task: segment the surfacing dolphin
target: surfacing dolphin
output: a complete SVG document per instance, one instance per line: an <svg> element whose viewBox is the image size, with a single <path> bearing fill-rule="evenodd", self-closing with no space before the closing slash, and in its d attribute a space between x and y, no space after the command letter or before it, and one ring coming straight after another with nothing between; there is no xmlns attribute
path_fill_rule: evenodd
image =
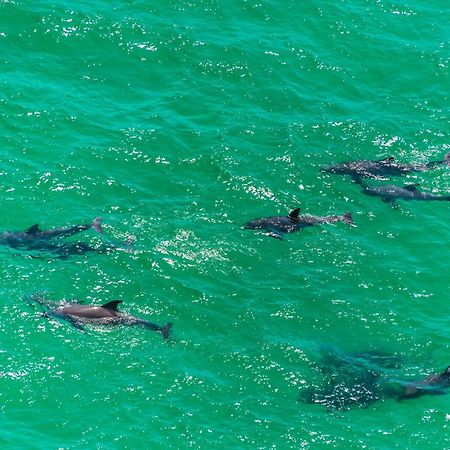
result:
<svg viewBox="0 0 450 450"><path fill-rule="evenodd" d="M41 230L37 224L24 231L5 231L0 233L0 244L8 246L19 250L23 249L31 251L45 251L53 253L61 257L66 257L72 254L83 254L89 251L97 251L84 242L65 242L61 239L69 237L92 228L99 233L102 233L101 222L101 217L96 217L91 224L85 224L46 230Z"/></svg>
<svg viewBox="0 0 450 450"><path fill-rule="evenodd" d="M399 396L399 400L415 398L428 394L433 395L440 395L445 394L445 388L450 387L450 365L442 373L434 374L429 376L424 379L419 381L406 384L403 394Z"/></svg>
<svg viewBox="0 0 450 450"><path fill-rule="evenodd" d="M52 318L62 319L67 321L76 328L83 329L85 324L100 325L109 325L142 326L153 331L159 332L163 335L164 339L168 339L171 328L173 324L170 322L163 326L157 325L147 320L123 312L118 310L118 305L123 302L120 300L115 300L99 306L93 305L86 305L79 303L57 303L46 300L45 296L36 295L32 295L27 298L29 302L33 301L39 304L45 308L45 315Z"/></svg>
<svg viewBox="0 0 450 450"><path fill-rule="evenodd" d="M392 156L379 160L357 160L334 164L324 167L320 170L327 173L343 175L350 175L354 181L360 183L362 178L384 179L389 176L398 176L407 174L413 172L427 171L440 165L444 165L450 167L450 151L445 156L443 160L439 161L433 161L423 164L406 164L398 162Z"/></svg>
<svg viewBox="0 0 450 450"><path fill-rule="evenodd" d="M342 215L332 216L324 216L324 217L309 215L299 215L300 211L300 207L288 213L290 214L286 216L274 216L263 218L254 219L244 225L243 229L260 229L267 230L269 236L281 239L283 233L289 233L299 231L306 227L326 223L333 223L341 221L353 226L352 214L348 212Z"/></svg>
<svg viewBox="0 0 450 450"><path fill-rule="evenodd" d="M450 195L437 195L430 193L419 191L416 184L408 184L403 186L390 185L374 186L369 186L363 185L363 192L367 195L380 197L384 202L393 203L398 199L409 200L438 201L450 201Z"/></svg>

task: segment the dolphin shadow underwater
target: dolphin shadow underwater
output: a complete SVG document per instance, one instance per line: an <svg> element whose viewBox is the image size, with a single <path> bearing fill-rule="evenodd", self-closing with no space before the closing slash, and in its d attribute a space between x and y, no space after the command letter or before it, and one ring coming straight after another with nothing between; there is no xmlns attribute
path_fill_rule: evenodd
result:
<svg viewBox="0 0 450 450"><path fill-rule="evenodd" d="M245 229L266 230L268 235L275 238L282 239L283 233L290 233L302 230L304 228L325 223L334 223L342 221L352 226L356 226L353 221L352 214L348 212L341 215L327 216L299 215L300 211L300 207L288 213L290 214L286 216L273 216L251 220L242 227Z"/></svg>
<svg viewBox="0 0 450 450"><path fill-rule="evenodd" d="M39 294L33 294L24 298L30 304L36 303L44 308L44 316L51 318L58 319L66 321L79 330L84 330L86 325L90 325L109 326L113 325L136 326L141 326L147 329L161 333L166 341L168 339L173 324L169 322L162 327L149 321L123 312L118 309L118 305L123 302L120 300L114 300L99 306L95 305L86 305L82 303L58 302L48 300L45 295Z"/></svg>
<svg viewBox="0 0 450 450"><path fill-rule="evenodd" d="M362 192L367 195L380 197L383 201L392 205L395 205L395 201L399 199L405 200L436 201L450 201L450 195L437 195L430 193L421 191L417 188L417 184L407 184L403 186L390 185L374 186L370 186L362 184L363 189Z"/></svg>
<svg viewBox="0 0 450 450"><path fill-rule="evenodd" d="M361 183L363 178L381 179L385 179L390 176L400 176L415 172L422 172L444 165L450 168L450 151L444 157L444 159L439 161L433 161L423 164L406 164L397 162L393 156L388 157L380 160L356 160L324 166L321 171L326 173L342 175L350 175L354 182Z"/></svg>
<svg viewBox="0 0 450 450"><path fill-rule="evenodd" d="M346 411L355 407L366 408L382 398L390 398L398 401L415 398L425 395L440 395L445 394L445 389L450 387L450 366L446 368L444 372L431 375L421 380L414 382L406 382L398 379L397 375L402 362L399 356L374 351L358 353L350 353L340 352L335 349L329 349L322 354L322 358L318 366L322 381L320 385L306 389L299 395L299 400L305 403L323 405L328 410Z"/></svg>
<svg viewBox="0 0 450 450"><path fill-rule="evenodd" d="M355 407L366 408L382 398L384 394L383 383L387 373L399 367L400 361L399 356L378 352L347 353L328 348L323 350L321 359L317 366L322 380L318 386L306 388L299 396L299 401L306 403L322 405L328 410L346 411Z"/></svg>

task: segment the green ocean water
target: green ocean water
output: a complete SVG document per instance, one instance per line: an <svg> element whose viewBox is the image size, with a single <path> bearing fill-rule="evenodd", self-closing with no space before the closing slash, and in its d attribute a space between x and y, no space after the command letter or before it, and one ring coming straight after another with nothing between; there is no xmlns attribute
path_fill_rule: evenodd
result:
<svg viewBox="0 0 450 450"><path fill-rule="evenodd" d="M374 403L337 408L304 402L305 393L322 389L327 351L339 356L363 353L394 355L400 363L381 372L386 385L422 378L449 366L449 204L445 202L398 202L397 209L366 195L348 178L319 172L322 165L354 159L380 159L391 155L408 164L440 160L449 150L449 8L444 1L305 1L201 0L169 2L33 2L0 0L1 89L0 94L0 200L1 230L24 230L37 223L44 229L87 223L101 215L105 227L102 237L90 230L76 237L94 247L134 239L133 252L90 253L65 259L0 247L2 290L0 333L0 442L3 449L144 449L148 448L305 449L450 449L448 395L432 395L400 402L385 388ZM78 299L97 304L121 298L123 310L160 324L174 322L172 339L165 343L160 334L135 327L97 328L82 332L64 322L52 321L22 300L25 295L44 291L54 300ZM298 206L308 214L331 215L351 211L357 228L341 223L310 228L278 240L240 227L251 218L287 213ZM397 184L418 183L423 190L441 194L450 192L449 169L440 167L389 181Z"/></svg>

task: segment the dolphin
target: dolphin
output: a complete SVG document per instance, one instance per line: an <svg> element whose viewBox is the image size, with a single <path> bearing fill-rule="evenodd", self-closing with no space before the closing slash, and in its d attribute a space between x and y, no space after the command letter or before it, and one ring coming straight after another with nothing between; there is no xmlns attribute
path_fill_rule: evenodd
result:
<svg viewBox="0 0 450 450"><path fill-rule="evenodd" d="M372 187L363 185L363 193L368 195L381 197L384 202L394 203L396 199L411 200L442 201L450 201L450 195L437 195L430 193L419 191L416 184L409 184L402 186L391 185L373 186Z"/></svg>
<svg viewBox="0 0 450 450"><path fill-rule="evenodd" d="M102 234L101 222L101 218L97 217L89 224L76 225L71 227L65 227L46 230L41 230L37 224L24 231L6 231L0 232L0 245L5 245L19 250L38 251L50 252L61 258L65 258L73 254L84 254L90 251L94 252L98 252L99 250L83 242L65 242L63 238L68 237L92 228L98 233Z"/></svg>
<svg viewBox="0 0 450 450"><path fill-rule="evenodd" d="M100 233L102 233L101 222L101 217L96 217L91 224L81 225L77 225L70 227L65 227L46 230L41 230L38 224L32 226L28 229L24 231L5 231L0 233L0 244L6 245L15 248L26 248L28 249L41 248L43 243L47 243L56 239L67 237L71 236L91 228Z"/></svg>
<svg viewBox="0 0 450 450"><path fill-rule="evenodd" d="M268 231L267 235L281 239L282 237L282 233L289 233L297 231L309 226L318 225L324 223L333 223L342 221L350 225L354 225L352 218L352 214L348 212L342 215L336 216L324 216L324 217L309 215L299 215L300 211L300 207L288 213L290 214L286 216L274 216L263 218L254 219L244 225L243 229L263 229Z"/></svg>
<svg viewBox="0 0 450 450"><path fill-rule="evenodd" d="M437 395L446 394L444 389L450 387L450 365L441 373L433 374L420 381L407 384L402 395L400 395L399 400L415 398L428 394Z"/></svg>
<svg viewBox="0 0 450 450"><path fill-rule="evenodd" d="M33 294L27 297L29 303L34 302L39 304L46 310L44 316L65 320L78 329L84 329L84 324L101 325L122 325L133 326L135 325L142 326L153 331L159 332L163 335L164 339L168 339L171 328L173 324L170 322L163 326L157 325L149 321L123 312L118 310L118 305L123 302L120 300L114 300L99 306L93 305L87 305L80 303L59 303L46 300L45 295L39 295Z"/></svg>
<svg viewBox="0 0 450 450"><path fill-rule="evenodd" d="M354 181L360 183L362 178L384 179L388 176L398 176L407 174L413 172L427 171L440 165L444 165L450 167L450 151L445 156L443 160L439 161L433 161L423 164L406 164L397 162L393 156L388 157L380 160L357 160L334 164L323 167L320 171L327 173L343 175L350 175Z"/></svg>

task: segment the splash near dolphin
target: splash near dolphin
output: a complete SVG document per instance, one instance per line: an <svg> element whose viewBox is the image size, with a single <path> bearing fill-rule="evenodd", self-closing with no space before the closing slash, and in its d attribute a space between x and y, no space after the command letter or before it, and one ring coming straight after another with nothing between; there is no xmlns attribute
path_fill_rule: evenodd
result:
<svg viewBox="0 0 450 450"><path fill-rule="evenodd" d="M118 305L123 302L120 300L116 300L100 305L87 305L80 303L54 302L47 299L45 295L37 294L26 297L27 303L36 303L44 308L46 317L64 320L68 322L75 327L82 330L86 324L105 326L115 325L134 326L141 326L150 330L161 333L167 341L173 324L169 322L163 326L160 326L147 320L123 312L118 309Z"/></svg>
<svg viewBox="0 0 450 450"><path fill-rule="evenodd" d="M91 229L101 234L102 232L100 217L96 217L90 224L85 224L46 230L41 230L37 224L24 231L5 231L0 233L0 244L5 245L18 250L37 251L45 251L63 257L73 254L84 254L89 251L96 251L96 249L83 242L65 242L63 239Z"/></svg>
<svg viewBox="0 0 450 450"><path fill-rule="evenodd" d="M357 160L334 164L324 167L320 170L326 173L351 176L355 182L361 183L363 178L382 179L391 176L399 176L414 172L423 172L437 167L442 165L450 167L450 151L445 156L443 160L439 161L433 161L423 164L408 164L397 162L393 156L388 157L380 160Z"/></svg>
<svg viewBox="0 0 450 450"><path fill-rule="evenodd" d="M260 218L252 220L244 225L243 229L266 230L269 236L281 239L283 233L290 233L298 231L310 226L319 225L325 223L334 223L342 221L350 225L354 226L352 214L348 212L341 215L331 216L327 216L299 215L300 211L300 207L288 213L290 214L286 216L272 216L264 218Z"/></svg>

